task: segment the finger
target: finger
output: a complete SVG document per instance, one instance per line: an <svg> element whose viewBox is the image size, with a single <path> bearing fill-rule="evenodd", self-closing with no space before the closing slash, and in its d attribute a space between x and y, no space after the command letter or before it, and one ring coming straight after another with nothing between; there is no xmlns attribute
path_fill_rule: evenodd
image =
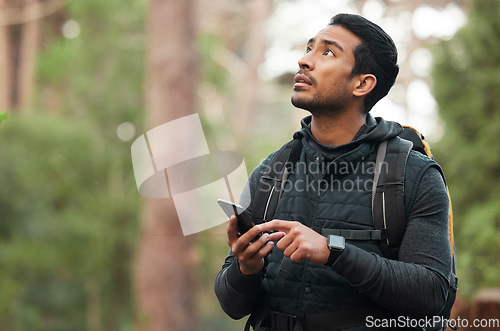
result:
<svg viewBox="0 0 500 331"><path fill-rule="evenodd" d="M260 258L262 258L266 256L266 255L270 253L274 245L274 242L272 241L268 241L265 245L261 247L261 248L258 252Z"/></svg>
<svg viewBox="0 0 500 331"><path fill-rule="evenodd" d="M298 249L289 255L289 258L294 262L303 262L306 258L301 250Z"/></svg>
<svg viewBox="0 0 500 331"><path fill-rule="evenodd" d="M269 238L270 234L265 233L261 236L255 241L249 244L248 245L245 252L246 253L250 256L252 256L259 252L261 248L269 242Z"/></svg>
<svg viewBox="0 0 500 331"><path fill-rule="evenodd" d="M262 232L263 232L261 229L261 225L259 224L260 225L256 225L250 229L245 233L240 236L240 239L247 242L247 244L251 242L250 241Z"/></svg>
<svg viewBox="0 0 500 331"><path fill-rule="evenodd" d="M288 234L284 236L277 242L277 248L283 251L285 251L287 247L293 243L293 236L290 234Z"/></svg>
<svg viewBox="0 0 500 331"><path fill-rule="evenodd" d="M272 242L268 242L262 246L254 255L248 256L245 254L237 258L239 259L240 265L240 269L243 274L250 275L256 274L263 267L264 263L264 257L269 254L275 244Z"/></svg>
<svg viewBox="0 0 500 331"><path fill-rule="evenodd" d="M259 241L252 244L257 246L258 244L262 244L263 241L265 243L259 247L257 251L253 254L251 258L259 259L259 260L263 258L268 254L269 254L272 249L274 245L274 242L267 240L266 242L266 238L264 234L261 242L259 238Z"/></svg>
<svg viewBox="0 0 500 331"><path fill-rule="evenodd" d="M277 242L283 238L286 234L287 233L281 232L273 232L275 233L271 233L269 237L269 241L276 242Z"/></svg>
<svg viewBox="0 0 500 331"><path fill-rule="evenodd" d="M262 231L270 231L274 230L276 231L288 233L297 222L282 220L272 220L272 221L260 224L261 226Z"/></svg>
<svg viewBox="0 0 500 331"><path fill-rule="evenodd" d="M232 246L234 242L236 242L238 239L237 219L233 214L228 220L227 230L228 242L229 246Z"/></svg>
<svg viewBox="0 0 500 331"><path fill-rule="evenodd" d="M269 241L269 234L264 234L253 243L247 242L243 236L239 238L237 242L234 246L233 253L236 249L236 254L240 255L239 256L240 260L252 259L255 254L258 253L261 248Z"/></svg>
<svg viewBox="0 0 500 331"><path fill-rule="evenodd" d="M282 241L278 242L277 246L279 249L283 250L283 254L288 257L290 257L298 250L299 246L295 241L290 242L289 244L281 248L280 248L281 242Z"/></svg>

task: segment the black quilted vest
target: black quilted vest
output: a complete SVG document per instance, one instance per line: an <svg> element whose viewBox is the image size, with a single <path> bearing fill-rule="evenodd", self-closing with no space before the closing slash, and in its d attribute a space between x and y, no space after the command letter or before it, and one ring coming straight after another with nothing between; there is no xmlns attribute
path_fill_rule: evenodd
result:
<svg viewBox="0 0 500 331"><path fill-rule="evenodd" d="M274 218L300 222L310 227L342 229L373 229L372 213L371 206L373 174L378 143L372 141L362 142L350 151L337 158L331 163L325 163L320 152L314 148L303 138L303 149L294 171L290 176L278 205ZM349 285L348 281L327 267L308 262L292 263L286 280L282 283L274 281L284 254L275 247L268 257L263 284L265 299L271 310L292 314L306 314L357 309L374 305L369 299ZM411 209L412 199L422 174L432 165L432 161L412 151L408 160L405 183L405 208L407 215ZM367 251L383 256L377 241L346 241ZM262 163L269 163L272 155Z"/></svg>

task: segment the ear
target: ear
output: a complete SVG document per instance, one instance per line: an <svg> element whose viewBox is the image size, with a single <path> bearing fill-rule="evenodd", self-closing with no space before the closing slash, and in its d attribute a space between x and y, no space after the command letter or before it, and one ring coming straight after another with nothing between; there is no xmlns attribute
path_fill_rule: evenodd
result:
<svg viewBox="0 0 500 331"><path fill-rule="evenodd" d="M353 93L354 96L358 96L360 97L365 96L371 92L375 87L377 83L377 78L372 74L361 74L363 75L359 75L355 82L355 87Z"/></svg>

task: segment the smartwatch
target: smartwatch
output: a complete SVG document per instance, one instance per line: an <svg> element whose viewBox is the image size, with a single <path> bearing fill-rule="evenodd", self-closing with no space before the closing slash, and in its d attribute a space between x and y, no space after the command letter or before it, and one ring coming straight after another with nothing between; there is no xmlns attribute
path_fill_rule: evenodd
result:
<svg viewBox="0 0 500 331"><path fill-rule="evenodd" d="M325 264L326 266L330 266L331 267L343 251L345 248L345 239L343 236L333 235L329 235L327 238L327 244L330 251L330 254L328 260Z"/></svg>

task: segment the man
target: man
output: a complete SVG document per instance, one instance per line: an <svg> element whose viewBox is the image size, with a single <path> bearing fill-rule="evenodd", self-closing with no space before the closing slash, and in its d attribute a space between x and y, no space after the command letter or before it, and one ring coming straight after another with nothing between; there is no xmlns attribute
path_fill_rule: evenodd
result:
<svg viewBox="0 0 500 331"><path fill-rule="evenodd" d="M406 315L409 319L398 319L397 327L415 327L418 320L441 313L447 296L451 266L450 247L448 235L448 199L443 179L435 162L413 151L409 155L406 168L404 197L405 203L406 229L397 260L384 257L377 241L347 241L344 247L329 248L327 238L311 228L357 230L374 228L372 217L372 199L373 168L379 143L402 133L402 127L396 123L373 118L369 113L374 104L388 93L398 74L397 51L391 38L377 25L357 15L340 14L333 17L329 25L308 41L305 55L299 61L299 70L295 77L292 100L294 106L308 110L312 115L302 120L302 130L295 133L294 138L301 139L303 147L295 169L288 179L272 221L257 225L239 237L236 216L229 219L227 231L230 252L215 282L215 290L223 310L235 320L252 313L251 326L266 330L298 330L313 331L342 329L355 330L375 329L370 327L389 326L382 320ZM242 195L241 200L252 199L261 178L274 153L252 172L247 183L251 197ZM293 261L283 282L276 280L284 255ZM257 234L269 231L255 241L250 242ZM247 211L251 214L255 206L253 199Z"/></svg>

